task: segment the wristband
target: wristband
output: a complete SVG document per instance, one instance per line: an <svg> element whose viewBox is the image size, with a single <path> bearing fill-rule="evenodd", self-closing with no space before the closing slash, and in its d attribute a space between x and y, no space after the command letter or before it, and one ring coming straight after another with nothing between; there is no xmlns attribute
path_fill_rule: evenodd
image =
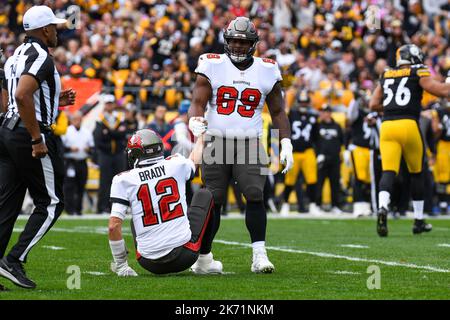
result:
<svg viewBox="0 0 450 320"><path fill-rule="evenodd" d="M43 142L43 140L42 136L40 137L39 138L35 140L31 140L31 144L34 145L35 145L39 144Z"/></svg>

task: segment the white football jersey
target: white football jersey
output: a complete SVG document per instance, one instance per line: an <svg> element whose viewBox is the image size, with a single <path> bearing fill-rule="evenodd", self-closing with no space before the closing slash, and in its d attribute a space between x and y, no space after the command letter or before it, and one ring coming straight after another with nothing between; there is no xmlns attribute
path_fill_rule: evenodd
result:
<svg viewBox="0 0 450 320"><path fill-rule="evenodd" d="M167 254L173 249L186 243L191 239L191 231L187 216L186 187L186 182L194 176L195 166L191 160L176 154L152 165L123 172L114 177L111 188L111 201L126 205L130 207L136 235L137 249L142 256L149 259L156 259ZM111 215L122 219L126 218L112 211Z"/></svg>
<svg viewBox="0 0 450 320"><path fill-rule="evenodd" d="M244 70L240 70L234 65L226 54L212 54L211 53L201 55L195 72L208 78L212 88L212 95L211 99L208 103L205 117L208 122L208 134L216 136L245 138L243 137L260 137L262 134L262 117L261 115L267 95L271 92L276 82L281 81L282 77L277 63L270 59L254 57L254 61L252 65Z"/></svg>

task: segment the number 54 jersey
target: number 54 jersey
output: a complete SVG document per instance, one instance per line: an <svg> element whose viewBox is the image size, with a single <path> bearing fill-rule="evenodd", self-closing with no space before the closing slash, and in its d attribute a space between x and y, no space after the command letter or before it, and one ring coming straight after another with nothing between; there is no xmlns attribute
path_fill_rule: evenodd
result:
<svg viewBox="0 0 450 320"><path fill-rule="evenodd" d="M111 202L119 203L130 207L136 235L137 249L142 256L148 259L156 259L167 254L173 249L184 244L190 240L191 232L187 215L186 188L186 182L194 177L195 165L191 160L176 154L152 165L123 172L114 177L111 188ZM115 216L123 220L126 216L113 211L110 216Z"/></svg>
<svg viewBox="0 0 450 320"><path fill-rule="evenodd" d="M262 118L261 114L263 109L266 97L272 90L275 84L282 79L280 71L276 62L270 59L255 57L251 66L244 70L238 69L231 61L226 54L202 54L199 59L198 65L195 72L206 77L210 82L212 89L212 94L211 99L208 103L206 114L205 116L208 122L208 134L230 138L260 137L262 134Z"/></svg>

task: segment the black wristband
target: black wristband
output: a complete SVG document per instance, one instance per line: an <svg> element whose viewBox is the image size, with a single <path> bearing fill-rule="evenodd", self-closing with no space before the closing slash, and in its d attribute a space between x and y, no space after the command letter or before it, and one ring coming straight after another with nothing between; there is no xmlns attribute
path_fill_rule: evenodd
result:
<svg viewBox="0 0 450 320"><path fill-rule="evenodd" d="M42 143L43 139L42 140L42 136L40 137L39 138L35 140L31 140L31 144L34 145L36 145Z"/></svg>

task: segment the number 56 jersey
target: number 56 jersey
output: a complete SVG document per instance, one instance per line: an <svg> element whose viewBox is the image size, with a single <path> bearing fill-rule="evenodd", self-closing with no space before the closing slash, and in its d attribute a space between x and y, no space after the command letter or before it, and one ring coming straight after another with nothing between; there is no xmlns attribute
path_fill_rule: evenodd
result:
<svg viewBox="0 0 450 320"><path fill-rule="evenodd" d="M132 218L136 234L137 250L144 257L150 259L156 259L167 254L173 249L184 244L190 240L191 232L187 215L186 188L186 182L194 177L195 165L191 160L177 154L151 165L133 169L119 174L114 177L111 188L111 202L125 205L131 208ZM125 213L118 213L114 211L110 214L121 219L125 219Z"/></svg>
<svg viewBox="0 0 450 320"><path fill-rule="evenodd" d="M424 65L411 65L410 67L404 68L399 68L387 70L383 73L380 80L380 84L383 90L383 103L384 113L383 120L408 119L418 120L420 117L423 90L419 83L421 77L431 76L429 69Z"/></svg>
<svg viewBox="0 0 450 320"><path fill-rule="evenodd" d="M211 99L208 103L206 114L205 116L208 122L208 134L230 138L260 137L262 134L262 119L261 115L264 105L266 97L272 90L275 84L282 79L280 71L276 62L270 59L266 59L255 57L253 63L246 70L240 70L234 65L226 54L202 54L199 59L198 65L195 72L206 77L210 82L212 89L212 94Z"/></svg>

